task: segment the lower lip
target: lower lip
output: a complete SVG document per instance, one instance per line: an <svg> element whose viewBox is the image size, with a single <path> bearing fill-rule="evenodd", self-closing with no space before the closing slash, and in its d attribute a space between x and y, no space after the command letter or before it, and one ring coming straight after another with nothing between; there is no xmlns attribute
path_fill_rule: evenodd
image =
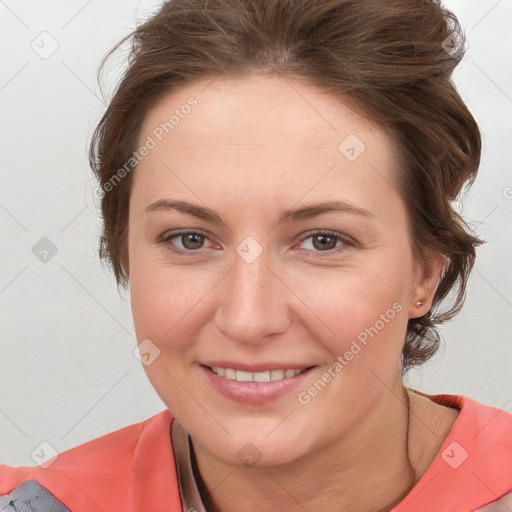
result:
<svg viewBox="0 0 512 512"><path fill-rule="evenodd" d="M218 392L225 397L240 403L260 405L274 401L288 394L303 383L313 368L310 368L293 377L285 378L279 381L261 382L241 382L222 377L212 372L208 367L200 366L201 371L203 372L213 388Z"/></svg>

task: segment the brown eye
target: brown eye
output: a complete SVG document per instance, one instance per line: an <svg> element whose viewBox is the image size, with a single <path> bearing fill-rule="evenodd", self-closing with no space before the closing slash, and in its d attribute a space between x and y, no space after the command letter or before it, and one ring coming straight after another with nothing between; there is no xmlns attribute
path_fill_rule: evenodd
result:
<svg viewBox="0 0 512 512"><path fill-rule="evenodd" d="M329 250L335 248L337 244L338 237L333 236L325 234L319 234L321 235L316 235L312 237L313 246L317 249L322 251L323 250Z"/></svg>
<svg viewBox="0 0 512 512"><path fill-rule="evenodd" d="M313 253L322 253L337 252L337 250L341 250L347 244L344 238L340 235L330 232L316 232L302 238L301 243L305 247L302 247Z"/></svg>
<svg viewBox="0 0 512 512"><path fill-rule="evenodd" d="M200 249L203 243L205 238L203 235L196 233L190 233L186 234L179 235L180 239L181 237L182 244L185 249L192 250Z"/></svg>
<svg viewBox="0 0 512 512"><path fill-rule="evenodd" d="M188 255L192 256L203 252L205 243L208 239L207 235L194 231L183 231L179 232L169 233L162 236L157 242L163 245L172 252L182 255Z"/></svg>

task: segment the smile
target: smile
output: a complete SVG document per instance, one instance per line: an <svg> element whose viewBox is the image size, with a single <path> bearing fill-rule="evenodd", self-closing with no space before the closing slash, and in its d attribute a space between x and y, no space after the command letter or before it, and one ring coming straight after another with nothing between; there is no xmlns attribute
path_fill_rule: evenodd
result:
<svg viewBox="0 0 512 512"><path fill-rule="evenodd" d="M252 372L237 370L231 368L213 367L209 367L211 371L217 375L226 379L233 380L240 382L272 382L294 377L304 371L307 368L299 369L279 369L256 372Z"/></svg>

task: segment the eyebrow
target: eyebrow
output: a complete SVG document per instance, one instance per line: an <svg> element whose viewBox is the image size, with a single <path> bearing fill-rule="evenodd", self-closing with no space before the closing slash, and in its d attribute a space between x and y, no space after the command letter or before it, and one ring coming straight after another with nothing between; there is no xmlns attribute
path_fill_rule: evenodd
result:
<svg viewBox="0 0 512 512"><path fill-rule="evenodd" d="M363 208L345 200L335 200L337 201L315 203L301 208L280 211L278 224L308 219L327 213L339 212L368 217L375 217L374 214ZM174 210L183 212L210 223L220 225L227 225L227 223L214 211L206 207L179 200L172 201L167 199L161 199L149 205L146 209L146 213L157 211L163 211Z"/></svg>

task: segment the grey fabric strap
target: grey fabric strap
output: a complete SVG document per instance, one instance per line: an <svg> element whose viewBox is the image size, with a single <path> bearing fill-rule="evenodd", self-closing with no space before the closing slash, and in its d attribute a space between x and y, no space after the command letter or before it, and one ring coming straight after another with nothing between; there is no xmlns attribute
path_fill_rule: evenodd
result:
<svg viewBox="0 0 512 512"><path fill-rule="evenodd" d="M172 444L174 452L181 498L184 512L207 512L202 501L194 476L191 463L191 457L188 433L184 429L175 419L172 424L171 431Z"/></svg>
<svg viewBox="0 0 512 512"><path fill-rule="evenodd" d="M48 491L44 488L35 480L30 480L24 482L16 487L11 493L0 497L0 512L71 512Z"/></svg>

